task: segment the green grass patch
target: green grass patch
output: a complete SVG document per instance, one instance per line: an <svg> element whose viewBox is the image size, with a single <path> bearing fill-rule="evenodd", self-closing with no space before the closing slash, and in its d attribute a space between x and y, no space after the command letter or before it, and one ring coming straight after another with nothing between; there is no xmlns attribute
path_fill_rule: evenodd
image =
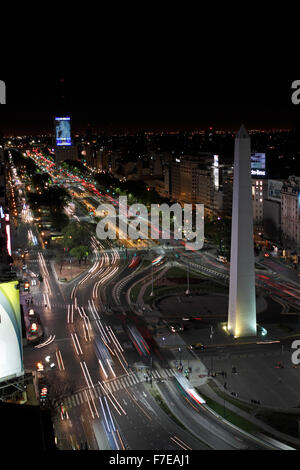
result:
<svg viewBox="0 0 300 470"><path fill-rule="evenodd" d="M233 398L229 396L221 390L218 387L214 382L208 384L215 392L219 396L224 399L225 396L225 406L227 401L228 402L248 413L256 411L254 416L261 421L282 433L289 435L293 437L298 437L298 420L300 420L300 410L298 414L294 414L277 412L272 410L258 409L244 403L237 399ZM260 431L265 434L270 436L272 435L262 430ZM217 412L223 417L223 412L221 413ZM203 392L198 392L201 393L203 396ZM222 405L218 405L222 408ZM229 410L228 413L232 413Z"/></svg>
<svg viewBox="0 0 300 470"><path fill-rule="evenodd" d="M167 272L164 276L168 279L175 278L186 278L187 276L187 271L181 268L175 267L171 267ZM200 279L204 281L205 279L203 276L192 273L190 273L190 280L194 279L198 280Z"/></svg>
<svg viewBox="0 0 300 470"><path fill-rule="evenodd" d="M255 263L255 269L264 271L268 271L266 270L268 269L263 266L259 264Z"/></svg>
<svg viewBox="0 0 300 470"><path fill-rule="evenodd" d="M164 295L175 295L173 294L182 295L185 293L186 287L182 284L175 285L171 286L154 286L154 297L150 296L151 291L152 289L151 285L147 286L143 298L144 303L152 304L153 300ZM204 281L201 285L201 289L199 284L194 285L190 282L190 291L193 293L201 292L201 293L205 292L210 293L219 293L224 294L228 293L228 289L224 286L216 284L210 281Z"/></svg>
<svg viewBox="0 0 300 470"><path fill-rule="evenodd" d="M226 401L225 403L225 407L212 399L201 392L201 395L206 401L207 406L217 413L225 419L241 429L251 434L257 432L264 432L262 429L250 422L244 418L238 415L227 408L226 407Z"/></svg>
<svg viewBox="0 0 300 470"><path fill-rule="evenodd" d="M277 327L282 329L286 331L287 332L291 332L295 331L295 328L290 326L291 325L283 324L278 324Z"/></svg>
<svg viewBox="0 0 300 470"><path fill-rule="evenodd" d="M271 410L261 410L256 414L256 418L259 419L275 429L283 433L291 436L297 438L298 436L298 422L300 419L300 414L293 414L278 412Z"/></svg>

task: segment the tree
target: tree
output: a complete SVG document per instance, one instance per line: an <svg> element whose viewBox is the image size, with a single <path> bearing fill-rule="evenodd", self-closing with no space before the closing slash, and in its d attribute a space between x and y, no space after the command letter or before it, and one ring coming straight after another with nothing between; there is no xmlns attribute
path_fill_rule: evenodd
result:
<svg viewBox="0 0 300 470"><path fill-rule="evenodd" d="M62 233L64 237L64 247L71 249L78 246L85 245L89 245L89 241L90 237L87 227L86 223L70 222L67 226L62 229Z"/></svg>
<svg viewBox="0 0 300 470"><path fill-rule="evenodd" d="M14 164L18 170L23 170L30 177L31 177L37 173L38 168L37 166L30 157L26 157L22 155L19 151L12 149L11 153Z"/></svg>
<svg viewBox="0 0 300 470"><path fill-rule="evenodd" d="M205 225L204 229L206 238L210 239L214 244L218 245L220 250L226 251L230 248L231 232L231 220L226 218L217 219L205 221Z"/></svg>
<svg viewBox="0 0 300 470"><path fill-rule="evenodd" d="M61 166L66 169L74 173L80 173L83 175L85 175L89 173L89 171L81 161L77 160L70 160L68 159L64 161Z"/></svg>
<svg viewBox="0 0 300 470"><path fill-rule="evenodd" d="M35 173L32 177L31 179L34 186L43 189L47 183L51 182L51 178L49 174L47 173Z"/></svg>
<svg viewBox="0 0 300 470"><path fill-rule="evenodd" d="M79 264L81 264L81 262L84 258L85 259L85 263L89 253L88 248L87 246L80 245L80 246L72 248L70 251L70 255L78 259Z"/></svg>
<svg viewBox="0 0 300 470"><path fill-rule="evenodd" d="M28 200L31 205L44 206L58 210L56 211L61 211L66 203L71 200L70 194L63 188L56 186L52 186L47 188L44 188L41 194L37 193L32 193L34 192L28 194Z"/></svg>
<svg viewBox="0 0 300 470"><path fill-rule="evenodd" d="M64 227L68 225L69 221L69 219L67 215L63 212L60 211L55 208L54 209L50 211L50 217L52 226L58 231L60 232Z"/></svg>
<svg viewBox="0 0 300 470"><path fill-rule="evenodd" d="M62 267L65 260L65 252L63 251L58 251L56 254L56 261L60 266L60 274L61 276Z"/></svg>

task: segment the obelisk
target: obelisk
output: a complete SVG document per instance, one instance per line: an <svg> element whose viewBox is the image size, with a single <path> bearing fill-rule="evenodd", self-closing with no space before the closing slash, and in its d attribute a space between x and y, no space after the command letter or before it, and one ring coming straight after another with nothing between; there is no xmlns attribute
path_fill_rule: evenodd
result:
<svg viewBox="0 0 300 470"><path fill-rule="evenodd" d="M253 237L253 216L251 174L251 154L250 137L243 124L235 138L234 163L233 198L232 209L232 222L231 245L229 302L228 313L228 329L230 333L236 337L255 336L257 331L256 320L255 272Z"/></svg>

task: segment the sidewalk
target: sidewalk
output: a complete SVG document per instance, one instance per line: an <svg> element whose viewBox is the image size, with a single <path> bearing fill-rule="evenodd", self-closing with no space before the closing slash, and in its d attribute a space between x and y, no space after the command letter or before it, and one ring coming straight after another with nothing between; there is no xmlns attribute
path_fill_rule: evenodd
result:
<svg viewBox="0 0 300 470"><path fill-rule="evenodd" d="M188 367L190 371L188 375L188 379L193 387L199 387L205 385L208 379L207 375L208 371L204 364L199 360L192 359L186 360L188 359L182 359L183 372ZM172 368L177 371L180 364L180 360L173 360L169 362L169 363ZM178 371L178 373L185 377L185 374Z"/></svg>
<svg viewBox="0 0 300 470"><path fill-rule="evenodd" d="M225 400L226 407L226 411L229 410L245 419L269 434L273 435L279 440L287 442L291 444L292 446L297 447L299 446L299 439L293 437L289 435L282 433L261 421L254 416L250 414L238 407ZM201 392L216 402L223 406L224 406L224 399L217 394L207 383L199 386L199 392L201 395ZM217 381L213 379L209 379L214 381L214 382L218 387L221 390ZM226 413L225 418L226 420Z"/></svg>
<svg viewBox="0 0 300 470"><path fill-rule="evenodd" d="M75 263L65 263L62 265L62 269L60 269L60 266L53 260L51 260L50 263L58 281L61 282L67 282L71 281L89 269L92 265L92 264L89 260L86 264L84 263L80 264L73 262Z"/></svg>

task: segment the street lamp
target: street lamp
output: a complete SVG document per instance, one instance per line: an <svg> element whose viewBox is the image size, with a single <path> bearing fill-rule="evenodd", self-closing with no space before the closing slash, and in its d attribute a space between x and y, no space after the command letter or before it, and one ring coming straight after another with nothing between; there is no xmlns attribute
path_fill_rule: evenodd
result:
<svg viewBox="0 0 300 470"><path fill-rule="evenodd" d="M154 294L154 266L152 262L152 286L150 296L152 297Z"/></svg>
<svg viewBox="0 0 300 470"><path fill-rule="evenodd" d="M211 344L213 343L213 339L214 331L212 324L210 327L210 336ZM213 372L213 355L211 355L211 376Z"/></svg>
<svg viewBox="0 0 300 470"><path fill-rule="evenodd" d="M187 284L186 295L189 295L190 292L189 287L189 261L187 264Z"/></svg>
<svg viewBox="0 0 300 470"><path fill-rule="evenodd" d="M179 357L180 367L182 367L181 354L182 351L180 347L178 350L179 354Z"/></svg>

